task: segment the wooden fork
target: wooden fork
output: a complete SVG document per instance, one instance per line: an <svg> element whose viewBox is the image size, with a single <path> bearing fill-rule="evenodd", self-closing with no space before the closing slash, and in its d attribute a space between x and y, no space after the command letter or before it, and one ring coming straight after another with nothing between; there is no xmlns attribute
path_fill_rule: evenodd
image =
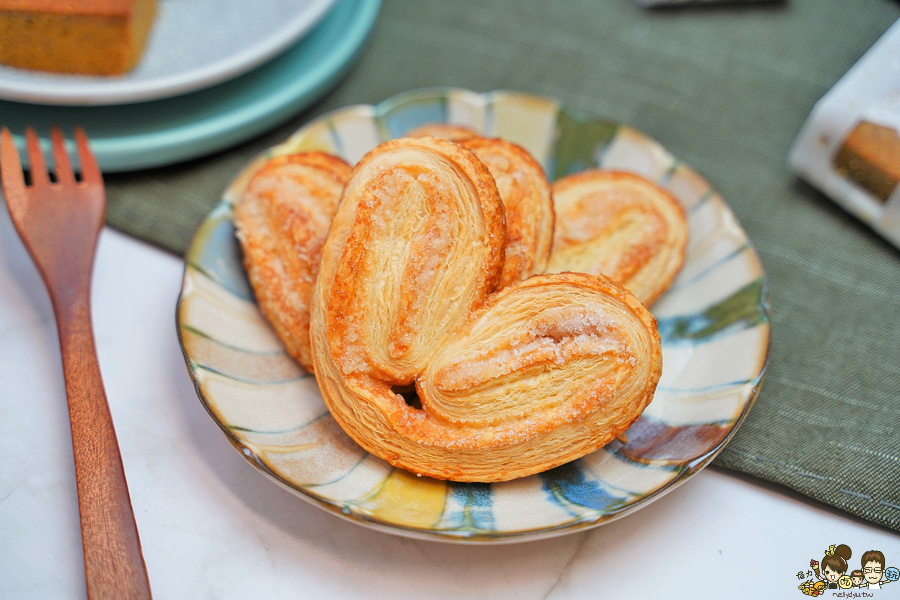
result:
<svg viewBox="0 0 900 600"><path fill-rule="evenodd" d="M50 183L37 135L31 127L26 132L32 185L26 188L19 157L10 132L5 127L0 134L0 168L3 188L13 223L41 274L49 293L58 327L71 425L88 596L91 600L150 599L151 594L117 441L98 366L90 318L89 299L91 273L96 244L105 216L105 192L100 172L81 127L75 131L82 176L81 183L75 179L61 130L54 126L51 135L57 183Z"/></svg>

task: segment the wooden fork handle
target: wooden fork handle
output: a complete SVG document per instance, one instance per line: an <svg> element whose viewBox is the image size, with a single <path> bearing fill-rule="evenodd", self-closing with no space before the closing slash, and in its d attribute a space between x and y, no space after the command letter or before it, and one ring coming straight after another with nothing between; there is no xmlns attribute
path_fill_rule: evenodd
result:
<svg viewBox="0 0 900 600"><path fill-rule="evenodd" d="M88 291L75 289L71 298L54 298L54 310L57 319L70 416L74 454L88 598L92 600L150 600L151 593L118 445L99 370L90 320Z"/></svg>

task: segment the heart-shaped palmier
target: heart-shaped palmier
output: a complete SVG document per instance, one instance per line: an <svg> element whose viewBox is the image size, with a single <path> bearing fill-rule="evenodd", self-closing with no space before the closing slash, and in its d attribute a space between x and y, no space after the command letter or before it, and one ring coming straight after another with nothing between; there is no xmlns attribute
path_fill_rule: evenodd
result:
<svg viewBox="0 0 900 600"><path fill-rule="evenodd" d="M312 302L311 336L316 377L327 406L343 429L368 451L413 473L460 481L501 481L540 472L598 449L626 429L650 401L661 371L660 341L653 317L626 289L604 278L572 273L533 277L492 295L502 273L505 242L503 210L491 173L472 153L447 140L425 138L388 141L367 154L354 169L323 249L321 267Z"/></svg>
<svg viewBox="0 0 900 600"><path fill-rule="evenodd" d="M683 263L688 234L688 226L683 209L669 193L651 181L631 173L595 169L568 176L555 182L552 187L557 221L552 251L547 272L573 271L606 276L629 289L640 301L649 306L668 288Z"/></svg>
<svg viewBox="0 0 900 600"><path fill-rule="evenodd" d="M351 167L339 158L319 151L274 157L253 176L235 209L235 224L244 254L244 264L261 312L273 326L289 354L308 369L312 370L309 337L310 301L320 262L321 250L345 184L351 172Z"/></svg>

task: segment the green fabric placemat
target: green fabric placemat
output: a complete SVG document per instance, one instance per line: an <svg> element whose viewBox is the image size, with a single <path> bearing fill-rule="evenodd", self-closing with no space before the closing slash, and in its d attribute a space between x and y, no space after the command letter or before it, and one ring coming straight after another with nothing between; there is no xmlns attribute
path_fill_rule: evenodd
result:
<svg viewBox="0 0 900 600"><path fill-rule="evenodd" d="M900 4L890 0L815 0L644 10L630 0L587 0L548 2L541 0L386 0L366 51L348 78L319 104L278 129L238 148L178 166L108 176L109 225L180 254L233 175L255 154L279 142L311 118L342 105L377 102L405 90L446 84L476 90L513 89L555 97L570 107L630 124L661 141L671 152L706 175L727 199L760 253L767 274L772 308L772 340L769 371L754 409L715 464L775 482L879 524L900 530L900 274L900 253L821 194L796 179L785 165L787 150L814 103L900 15Z"/></svg>

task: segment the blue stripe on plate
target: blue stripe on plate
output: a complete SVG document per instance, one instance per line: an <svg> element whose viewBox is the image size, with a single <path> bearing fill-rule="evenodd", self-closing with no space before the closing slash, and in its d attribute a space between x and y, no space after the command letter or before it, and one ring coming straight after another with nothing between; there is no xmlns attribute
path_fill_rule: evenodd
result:
<svg viewBox="0 0 900 600"><path fill-rule="evenodd" d="M449 503L461 507L458 511L442 517L443 524L457 529L471 531L495 531L495 523L492 504L492 485L485 483L465 483L449 482Z"/></svg>
<svg viewBox="0 0 900 600"><path fill-rule="evenodd" d="M624 505L629 497L614 494L607 488L601 485L600 482L587 479L575 461L555 468L540 475L544 489L553 501L574 514L580 514L569 507L575 505L594 510L609 511Z"/></svg>

